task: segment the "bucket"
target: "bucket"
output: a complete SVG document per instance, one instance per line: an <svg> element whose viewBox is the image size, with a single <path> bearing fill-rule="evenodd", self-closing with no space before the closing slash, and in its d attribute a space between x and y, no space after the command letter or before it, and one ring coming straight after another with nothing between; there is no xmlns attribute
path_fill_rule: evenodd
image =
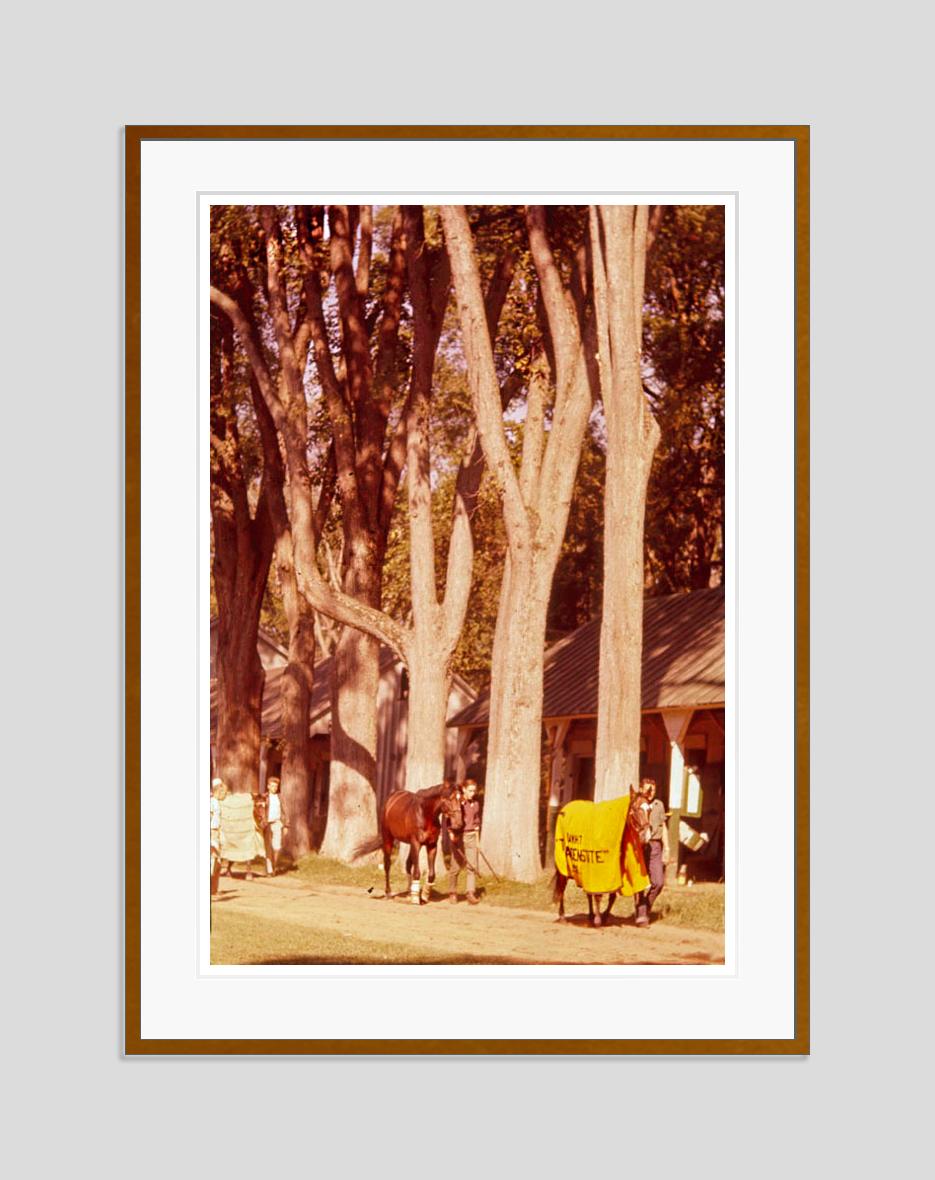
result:
<svg viewBox="0 0 935 1180"><path fill-rule="evenodd" d="M410 901L412 904L419 905L421 904L421 898L420 894L421 890L421 882L418 880L413 880L410 884Z"/></svg>
<svg viewBox="0 0 935 1180"><path fill-rule="evenodd" d="M709 841L709 837L707 833L703 832L699 833L688 824L681 820L679 822L679 836L680 842L693 852L699 851L705 847Z"/></svg>

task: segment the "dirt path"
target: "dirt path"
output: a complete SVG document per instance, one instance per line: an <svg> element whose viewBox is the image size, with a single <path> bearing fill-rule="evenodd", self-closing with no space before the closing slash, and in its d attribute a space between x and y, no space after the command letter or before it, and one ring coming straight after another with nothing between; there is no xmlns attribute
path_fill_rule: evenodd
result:
<svg viewBox="0 0 935 1180"><path fill-rule="evenodd" d="M634 927L628 902L617 903L625 916L611 915L610 924L597 931L586 925L586 915L574 915L568 923L557 923L554 913L485 904L471 906L462 900L456 907L442 898L417 908L402 896L390 899L349 886L303 884L283 878L247 880L224 878L216 905L224 905L223 909L294 924L309 931L309 951L313 952L315 929L373 941L387 942L440 955L480 957L495 962L546 964L723 963L724 946L722 933L674 926L661 920L644 929Z"/></svg>

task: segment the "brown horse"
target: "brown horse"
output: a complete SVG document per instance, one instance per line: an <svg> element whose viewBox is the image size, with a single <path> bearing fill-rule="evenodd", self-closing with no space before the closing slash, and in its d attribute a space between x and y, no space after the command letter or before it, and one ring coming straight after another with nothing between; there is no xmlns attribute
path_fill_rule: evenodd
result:
<svg viewBox="0 0 935 1180"><path fill-rule="evenodd" d="M645 875L645 864L642 850L641 835L641 817L638 806L628 807L627 815L620 838L619 853L619 862L622 876L624 872L628 849L640 871ZM588 902L589 923L596 928L601 928L604 919L609 917L619 891L609 893L606 909L601 913L601 894L593 894L585 891ZM553 901L558 904L558 922L565 921L564 896L569 879L557 867L552 880L553 888ZM592 802L585 806L594 807Z"/></svg>
<svg viewBox="0 0 935 1180"><path fill-rule="evenodd" d="M390 863L395 841L408 843L410 847L407 862L410 890L414 882L421 882L419 855L422 845L426 847L428 866L428 889L435 881L435 862L443 815L447 819L449 830L456 830L460 825L460 813L454 784L444 782L419 792L397 791L389 795L383 805L380 818L380 834L356 848L353 855L357 858L382 848L385 874L385 897L390 897Z"/></svg>

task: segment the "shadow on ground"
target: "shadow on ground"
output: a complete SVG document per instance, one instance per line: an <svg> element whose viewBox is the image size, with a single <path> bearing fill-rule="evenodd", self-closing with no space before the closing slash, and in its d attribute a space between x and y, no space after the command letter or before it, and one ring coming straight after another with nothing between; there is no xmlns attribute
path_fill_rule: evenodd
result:
<svg viewBox="0 0 935 1180"><path fill-rule="evenodd" d="M384 965L382 961L377 959L362 959L358 957L323 957L291 955L287 957L272 957L244 960L243 965L358 965L362 964L376 966ZM427 958L423 960L407 959L403 965L407 966L466 965L526 965L528 961L516 958L488 956L441 956ZM385 965L390 966L400 965L386 959Z"/></svg>

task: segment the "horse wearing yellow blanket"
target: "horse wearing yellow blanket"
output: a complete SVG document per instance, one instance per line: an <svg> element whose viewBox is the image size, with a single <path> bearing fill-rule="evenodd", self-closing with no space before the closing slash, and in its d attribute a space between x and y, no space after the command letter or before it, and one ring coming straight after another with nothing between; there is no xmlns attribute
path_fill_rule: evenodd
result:
<svg viewBox="0 0 935 1180"><path fill-rule="evenodd" d="M564 895L568 880L572 879L587 894L590 919L595 927L601 927L600 894L609 894L609 901L602 917L609 916L618 892L628 897L641 892L650 885L643 856L635 814L630 812L630 795L600 803L578 800L565 805L557 816L554 855L556 871L553 881L553 898L559 905L558 920L564 920Z"/></svg>

